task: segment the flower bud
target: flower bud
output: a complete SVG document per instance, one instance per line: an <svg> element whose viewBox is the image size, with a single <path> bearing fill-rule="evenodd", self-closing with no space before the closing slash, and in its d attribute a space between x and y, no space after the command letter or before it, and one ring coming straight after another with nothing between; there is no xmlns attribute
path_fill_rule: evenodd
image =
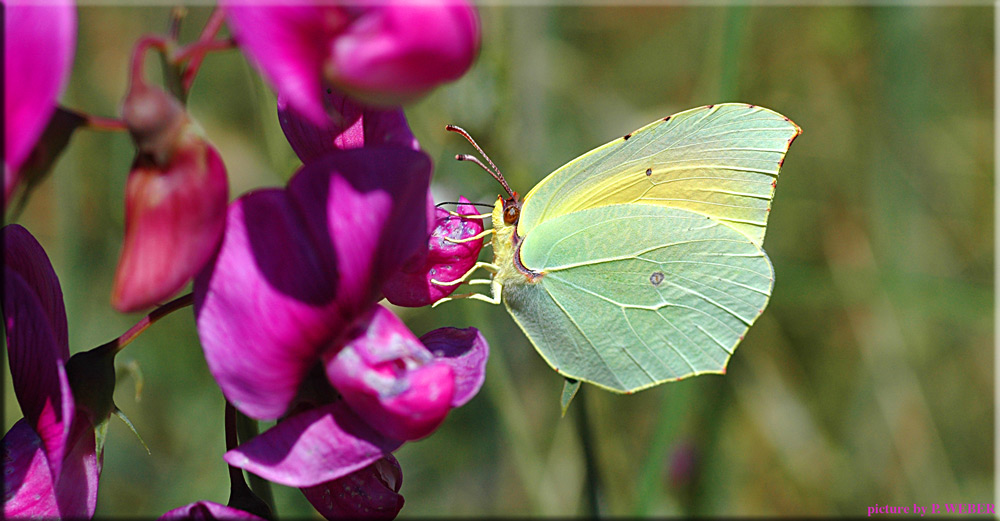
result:
<svg viewBox="0 0 1000 521"><path fill-rule="evenodd" d="M132 87L123 107L123 116L136 142L138 153L126 183L124 244L112 288L112 305L121 312L136 311L159 303L176 292L201 269L215 251L224 230L228 190L226 170L218 153L201 134L200 130L175 99L160 89L140 84Z"/></svg>

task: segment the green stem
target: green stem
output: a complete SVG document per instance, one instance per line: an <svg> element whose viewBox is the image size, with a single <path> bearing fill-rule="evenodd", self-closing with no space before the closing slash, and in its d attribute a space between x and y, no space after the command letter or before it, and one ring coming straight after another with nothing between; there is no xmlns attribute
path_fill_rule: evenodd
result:
<svg viewBox="0 0 1000 521"><path fill-rule="evenodd" d="M249 479L250 487L254 494L265 502L272 512L276 512L273 494L270 484L270 482L248 471L247 475ZM237 432L240 441L244 443L258 434L258 422L242 413L237 410Z"/></svg>
<svg viewBox="0 0 1000 521"><path fill-rule="evenodd" d="M739 94L739 68L741 61L741 55L740 50L748 25L746 21L748 9L747 5L736 5L727 7L720 60L719 102L726 102L734 101Z"/></svg>
<svg viewBox="0 0 1000 521"><path fill-rule="evenodd" d="M231 493L228 506L256 514L267 519L274 519L273 500L269 503L257 496L246 483L242 469L227 465L231 484ZM235 407L227 399L225 409L225 426L226 448L228 452L238 446L239 414Z"/></svg>
<svg viewBox="0 0 1000 521"><path fill-rule="evenodd" d="M167 315L177 310L190 305L193 303L193 293L188 293L169 302L155 309L118 338L112 342L115 346L115 352L119 351L131 342L151 325Z"/></svg>
<svg viewBox="0 0 1000 521"><path fill-rule="evenodd" d="M600 481L593 441L591 434L590 422L586 399L587 391L577 393L577 403L575 421L584 456L585 470L585 487L587 499L587 517L596 518L600 516L600 500L599 496L600 486Z"/></svg>

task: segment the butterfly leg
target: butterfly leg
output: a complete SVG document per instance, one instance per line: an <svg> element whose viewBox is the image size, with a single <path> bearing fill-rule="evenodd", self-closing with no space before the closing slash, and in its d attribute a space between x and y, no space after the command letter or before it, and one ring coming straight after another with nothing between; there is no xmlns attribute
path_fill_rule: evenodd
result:
<svg viewBox="0 0 1000 521"><path fill-rule="evenodd" d="M441 304L448 301L464 299L469 299L485 301L495 305L501 302L500 298L491 297L480 293L467 293L469 294L454 295L450 297L446 297L438 300L432 304L432 308L436 307Z"/></svg>
<svg viewBox="0 0 1000 521"><path fill-rule="evenodd" d="M469 242L480 239L495 232L492 228L484 231L474 236L466 238L460 239L452 239L447 237L443 237L444 241L457 244Z"/></svg>
<svg viewBox="0 0 1000 521"><path fill-rule="evenodd" d="M439 281L431 278L431 283L441 286L451 286L460 284L466 281L476 269L482 268L494 274L499 270L499 267L490 263L479 261L471 269L457 279L450 281Z"/></svg>

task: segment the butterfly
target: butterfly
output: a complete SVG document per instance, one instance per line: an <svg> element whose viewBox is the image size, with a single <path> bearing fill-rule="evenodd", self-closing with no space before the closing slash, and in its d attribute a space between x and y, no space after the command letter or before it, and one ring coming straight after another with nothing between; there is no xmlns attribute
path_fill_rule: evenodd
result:
<svg viewBox="0 0 1000 521"><path fill-rule="evenodd" d="M663 383L705 373L723 373L737 345L768 303L774 283L774 269L762 246L778 175L788 148L802 130L788 118L768 109L748 104L726 103L691 109L657 121L584 154L551 173L520 199L486 155L492 171L472 156L462 155L457 159L473 160L493 175L506 189L507 197L500 196L492 212L494 261L478 265L490 271L491 297L475 293L466 296L503 304L545 361L570 383L564 391L564 409L581 381L619 393L631 393ZM458 127L448 129L462 133L482 153L470 136Z"/></svg>

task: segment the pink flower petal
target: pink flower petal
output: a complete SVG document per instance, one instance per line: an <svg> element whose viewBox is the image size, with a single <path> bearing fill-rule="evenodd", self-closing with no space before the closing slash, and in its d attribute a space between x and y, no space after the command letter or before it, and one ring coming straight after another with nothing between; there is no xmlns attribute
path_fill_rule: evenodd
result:
<svg viewBox="0 0 1000 521"><path fill-rule="evenodd" d="M84 415L78 412L70 435L69 444L56 487L56 496L62 518L91 518L95 513L101 464L96 455L96 441L94 429Z"/></svg>
<svg viewBox="0 0 1000 521"><path fill-rule="evenodd" d="M228 184L225 167L215 149L202 138L190 138L174 154L166 168L143 163L142 154L129 175L126 187L126 227L123 247L112 290L112 305L121 312L140 310L161 303L182 288L204 265L215 251L224 230L226 206L228 199Z"/></svg>
<svg viewBox="0 0 1000 521"><path fill-rule="evenodd" d="M456 240L473 237L484 230L482 219L475 219L453 216L445 208L435 208L436 225L429 240L427 254L422 261L409 263L393 275L383 286L382 290L387 300L396 305L410 307L425 306L451 294L458 288L459 284L447 286L432 283L432 279L442 282L457 280L475 265L483 245L483 239L460 243L448 242L445 238ZM458 207L458 213L464 215L475 215L479 213L472 205L463 204ZM469 202L463 196L459 202Z"/></svg>
<svg viewBox="0 0 1000 521"><path fill-rule="evenodd" d="M287 96L279 95L277 104L279 121L287 139L295 152L304 163L311 161L331 151L383 144L394 144L419 151L419 145L412 133L400 108L385 110L366 108L338 92L329 89L324 96L325 105L336 117L326 117L323 125L317 125L309 118L303 116L287 102Z"/></svg>
<svg viewBox="0 0 1000 521"><path fill-rule="evenodd" d="M472 327L463 329L446 327L431 331L421 336L420 340L433 355L438 362L450 365L455 375L455 391L451 406L456 407L462 406L478 393L485 379L485 369L490 347L478 329Z"/></svg>
<svg viewBox="0 0 1000 521"><path fill-rule="evenodd" d="M55 345L58 350L60 360L65 361L69 358L67 321L64 302L58 278L44 250L34 237L22 226L13 223L3 228L4 264L19 274L37 297L51 325Z"/></svg>
<svg viewBox="0 0 1000 521"><path fill-rule="evenodd" d="M4 37L5 127L4 202L8 202L19 178L19 170L44 129L56 106L57 98L63 90L68 79L72 64L76 37L76 13L73 1L54 1L42 4L33 2L6 1L4 5Z"/></svg>
<svg viewBox="0 0 1000 521"><path fill-rule="evenodd" d="M54 478L58 477L74 411L73 399L60 351L53 336L52 327L35 292L21 276L9 267L5 267L3 306L9 358L14 390L23 413L29 424L39 435L43 441Z"/></svg>
<svg viewBox="0 0 1000 521"><path fill-rule="evenodd" d="M275 426L225 454L224 458L230 465L247 470L265 479L293 487L309 487L342 477L367 466L399 447L403 442L384 437L359 418L341 401L292 415Z"/></svg>
<svg viewBox="0 0 1000 521"><path fill-rule="evenodd" d="M2 447L4 476L4 518L26 518L59 517L59 510L56 500L53 484L53 480L41 439L26 421L22 418L5 434L1 443Z"/></svg>
<svg viewBox="0 0 1000 521"><path fill-rule="evenodd" d="M303 167L289 183L288 190L267 190L248 194L232 204L227 216L226 231L217 257L195 280L195 310L199 333L210 370L228 399L243 412L258 419L276 418L284 413L310 367L358 315L369 309L380 296L378 287L419 245L426 226L425 211L431 164L424 154L397 147L369 147L328 155Z"/></svg>
<svg viewBox="0 0 1000 521"><path fill-rule="evenodd" d="M369 318L360 322L350 341L336 353L327 353L326 372L332 385L340 392L347 404L368 423L387 436L399 439L410 440L425 437L438 427L451 408L455 377L449 364L436 364L431 354L398 318L390 310L376 305Z"/></svg>
<svg viewBox="0 0 1000 521"><path fill-rule="evenodd" d="M265 521L263 518L245 511L208 501L199 501L169 511L163 514L159 519L162 520L181 519L204 520L226 520L231 519L236 520L259 521Z"/></svg>
<svg viewBox="0 0 1000 521"><path fill-rule="evenodd" d="M390 454L369 466L338 479L315 486L301 489L305 496L323 517L330 520L347 518L356 519L394 519L404 504L404 497L398 493L402 479L402 473L397 460Z"/></svg>
<svg viewBox="0 0 1000 521"><path fill-rule="evenodd" d="M348 22L348 16L340 6L305 3L261 5L237 0L227 0L219 3L226 11L229 27L244 53L278 92L286 96L290 103L319 126L326 119L322 99L324 88L321 77L322 66L329 52L329 42Z"/></svg>
<svg viewBox="0 0 1000 521"><path fill-rule="evenodd" d="M478 53L480 38L479 24L474 8L463 0L433 0L419 3L402 2L378 5L367 9L334 39L324 71L326 79L350 95L367 103L384 106L399 105L417 99L441 83L455 80L467 71Z"/></svg>

